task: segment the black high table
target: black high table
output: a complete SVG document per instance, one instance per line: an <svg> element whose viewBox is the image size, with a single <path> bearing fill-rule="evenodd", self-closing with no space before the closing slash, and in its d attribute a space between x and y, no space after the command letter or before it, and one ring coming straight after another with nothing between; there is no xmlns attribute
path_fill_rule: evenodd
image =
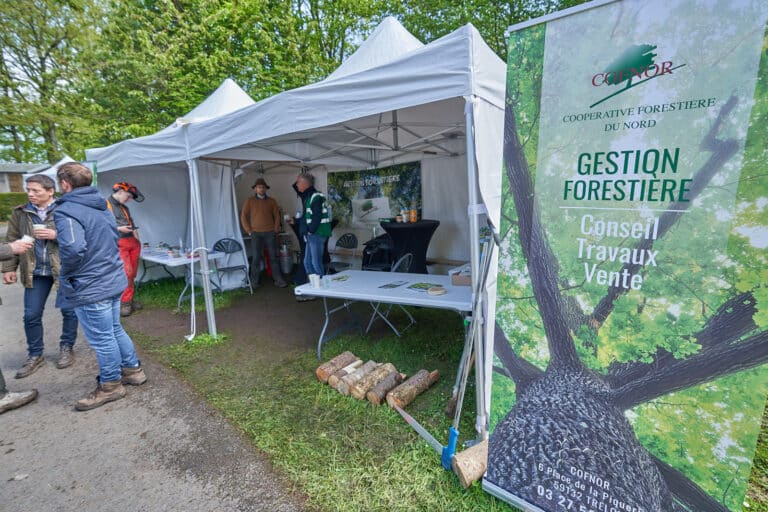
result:
<svg viewBox="0 0 768 512"><path fill-rule="evenodd" d="M394 249L394 261L399 260L404 254L411 253L413 256L413 260L408 273L414 273L427 274L426 261L426 254L432 237L440 222L436 220L423 219L413 223L381 222L380 224L393 241Z"/></svg>

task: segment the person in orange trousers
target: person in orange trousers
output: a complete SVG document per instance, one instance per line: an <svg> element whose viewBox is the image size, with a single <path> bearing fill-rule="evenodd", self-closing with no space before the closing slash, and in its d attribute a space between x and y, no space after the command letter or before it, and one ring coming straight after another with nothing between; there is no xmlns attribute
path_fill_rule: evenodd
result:
<svg viewBox="0 0 768 512"><path fill-rule="evenodd" d="M126 204L132 199L141 203L145 198L135 185L127 182L120 182L113 185L113 193L107 200L108 209L114 214L117 223L118 237L118 245L120 256L123 262L128 284L120 299L120 316L129 316L134 310L139 308L137 303L133 301L135 286L134 282L137 275L141 248L138 230Z"/></svg>

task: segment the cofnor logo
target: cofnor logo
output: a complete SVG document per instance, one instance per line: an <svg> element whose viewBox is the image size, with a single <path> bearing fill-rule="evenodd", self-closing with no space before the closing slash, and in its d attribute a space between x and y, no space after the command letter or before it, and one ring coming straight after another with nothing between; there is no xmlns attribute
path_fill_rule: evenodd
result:
<svg viewBox="0 0 768 512"><path fill-rule="evenodd" d="M613 97L651 80L662 77L672 75L674 71L687 64L676 64L670 60L659 62L655 61L657 54L653 52L658 46L646 44L642 45L634 45L628 48L613 62L604 71L594 74L591 79L592 86L598 88L622 87L589 106L592 108Z"/></svg>

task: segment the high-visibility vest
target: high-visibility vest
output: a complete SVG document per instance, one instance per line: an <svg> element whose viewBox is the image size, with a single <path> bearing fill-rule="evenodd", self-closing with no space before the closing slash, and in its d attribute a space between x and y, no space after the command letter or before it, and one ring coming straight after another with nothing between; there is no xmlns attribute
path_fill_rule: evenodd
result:
<svg viewBox="0 0 768 512"><path fill-rule="evenodd" d="M308 227L312 222L312 210L311 206L313 202L317 197L321 198L322 204L320 224L315 234L319 236L327 237L331 237L331 224L326 200L323 194L315 191L305 204L305 217Z"/></svg>

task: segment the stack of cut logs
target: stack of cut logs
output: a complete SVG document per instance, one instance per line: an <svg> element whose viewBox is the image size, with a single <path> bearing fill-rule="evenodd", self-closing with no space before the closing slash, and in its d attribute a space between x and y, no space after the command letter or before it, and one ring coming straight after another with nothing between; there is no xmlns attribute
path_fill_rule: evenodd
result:
<svg viewBox="0 0 768 512"><path fill-rule="evenodd" d="M346 351L319 366L316 371L317 378L322 382L328 384L343 395L349 395L361 400L366 399L376 405L381 405L385 399L390 406L396 405L402 408L408 405L420 394L425 391L438 380L439 374L437 370L430 372L426 370L421 370L409 378L400 372L390 363L378 363L374 361L364 362L351 352Z"/></svg>

